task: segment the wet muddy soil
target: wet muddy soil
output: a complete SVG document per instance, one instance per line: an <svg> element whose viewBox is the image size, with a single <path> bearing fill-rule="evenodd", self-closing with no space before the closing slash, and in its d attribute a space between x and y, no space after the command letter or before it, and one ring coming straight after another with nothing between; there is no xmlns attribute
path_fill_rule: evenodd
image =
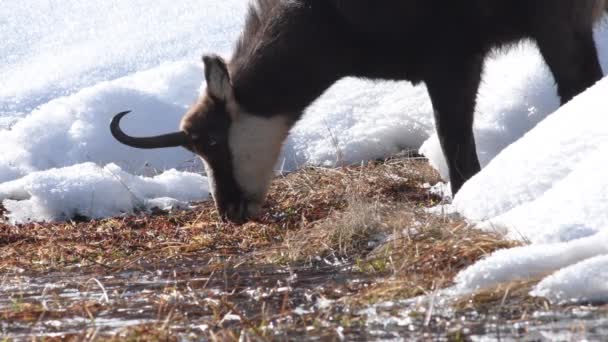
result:
<svg viewBox="0 0 608 342"><path fill-rule="evenodd" d="M365 305L351 303L347 298L373 284L373 277L353 270L353 266L322 259L315 265L292 267L237 265L222 268L206 266L204 259L191 258L147 265L144 261L126 270L74 269L39 274L16 270L4 274L0 286L0 336L12 340L25 340L34 336L67 339L95 339L139 337L175 340L224 339L247 337L254 340L289 340L302 338L314 340L501 340L599 340L608 335L608 309L596 306L582 306L535 311L524 314L499 307L482 312L470 309L454 310L446 301L437 299L431 306L430 300L397 300Z"/></svg>

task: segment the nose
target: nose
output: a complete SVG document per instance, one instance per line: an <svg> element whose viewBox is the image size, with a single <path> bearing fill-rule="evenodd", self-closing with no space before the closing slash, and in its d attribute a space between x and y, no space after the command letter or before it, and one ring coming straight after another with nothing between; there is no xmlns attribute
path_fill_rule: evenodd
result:
<svg viewBox="0 0 608 342"><path fill-rule="evenodd" d="M243 201L241 201L237 203L232 203L225 206L224 210L220 210L220 215L223 219L234 223L241 224L245 222L248 218L247 204Z"/></svg>
<svg viewBox="0 0 608 342"><path fill-rule="evenodd" d="M261 205L259 201L252 201L243 200L233 203L228 203L225 205L218 206L218 211L222 220L224 220L239 224L243 223L249 219L255 216L259 213L261 209Z"/></svg>

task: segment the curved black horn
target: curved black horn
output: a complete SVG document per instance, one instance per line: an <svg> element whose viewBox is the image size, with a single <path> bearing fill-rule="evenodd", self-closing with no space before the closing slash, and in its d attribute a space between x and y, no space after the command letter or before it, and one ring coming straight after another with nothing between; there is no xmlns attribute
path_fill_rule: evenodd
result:
<svg viewBox="0 0 608 342"><path fill-rule="evenodd" d="M189 140L187 136L184 132L178 132L149 137L133 137L129 136L122 131L119 125L121 119L131 111L125 111L119 113L114 116L110 124L110 130L115 139L126 145L137 148L148 149L184 146L188 144Z"/></svg>

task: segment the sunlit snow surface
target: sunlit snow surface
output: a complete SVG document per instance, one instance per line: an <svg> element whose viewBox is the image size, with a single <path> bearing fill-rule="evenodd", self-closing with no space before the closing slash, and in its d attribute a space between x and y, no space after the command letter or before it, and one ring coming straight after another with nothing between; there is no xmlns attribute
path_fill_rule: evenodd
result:
<svg viewBox="0 0 608 342"><path fill-rule="evenodd" d="M464 185L453 201L453 207L470 219L481 223L482 228L503 232L509 238L527 241L530 245L497 252L460 273L456 278L457 288L465 291L493 285L497 283L516 279L539 278L552 274L541 282L533 293L544 295L557 302L608 300L608 234L608 182L605 178L605 171L608 166L608 110L608 77L558 110L517 141L505 149L477 175Z"/></svg>
<svg viewBox="0 0 608 342"><path fill-rule="evenodd" d="M182 114L199 93L203 82L200 54L213 52L229 57L233 43L240 32L247 4L245 0L220 0L94 1L8 0L0 6L0 168L0 196L12 222L67 219L76 215L99 217L129 213L138 208L167 205L208 198L208 190L198 160L184 149L141 151L117 144L109 134L108 123L114 113L128 109L134 112L124 120L124 130L136 136L175 130ZM509 237L532 241L532 246L500 252L465 271L457 279L457 287L470 290L496 281L557 272L540 283L535 293L544 294L558 301L569 301L571 297L608 299L605 287L594 285L592 293L576 293L577 279L589 283L589 277L608 283L605 272L589 272L607 268L604 233L608 223L605 170L608 165L607 80L531 130L559 106L552 79L535 48L523 43L506 54L495 55L487 62L476 115L476 135L480 160L488 168L465 186L455 199L454 207L473 221L483 221L486 228L503 230ZM444 175L444 162L434 132L431 107L424 87L400 83L368 82L350 79L339 82L311 107L289 137L277 168L292 169L307 163L326 165L384 157L407 147L420 149ZM604 69L608 71L608 30L603 26L596 35ZM499 155L500 151L517 140L515 144ZM559 263L550 255L560 255Z"/></svg>

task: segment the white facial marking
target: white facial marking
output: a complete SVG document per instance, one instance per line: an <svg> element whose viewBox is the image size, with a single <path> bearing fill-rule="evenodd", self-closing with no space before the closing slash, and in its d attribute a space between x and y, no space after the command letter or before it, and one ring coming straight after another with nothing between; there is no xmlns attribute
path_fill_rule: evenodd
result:
<svg viewBox="0 0 608 342"><path fill-rule="evenodd" d="M233 159L233 170L235 179L249 200L257 201L259 206L264 198L273 175L273 169L281 149L282 144L289 131L290 127L286 118L280 115L270 118L265 118L241 112L234 118L229 131L229 146Z"/></svg>
<svg viewBox="0 0 608 342"><path fill-rule="evenodd" d="M212 169L205 159L201 158L202 161L205 169L208 180L209 187L209 191L211 195L215 202L215 193L216 185L213 171Z"/></svg>

